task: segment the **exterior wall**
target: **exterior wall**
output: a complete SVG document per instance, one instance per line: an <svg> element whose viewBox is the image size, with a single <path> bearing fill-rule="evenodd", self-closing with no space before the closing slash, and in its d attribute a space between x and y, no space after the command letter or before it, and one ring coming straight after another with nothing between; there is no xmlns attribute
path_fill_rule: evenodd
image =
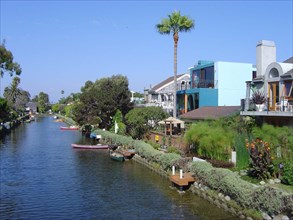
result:
<svg viewBox="0 0 293 220"><path fill-rule="evenodd" d="M200 107L209 106L219 106L218 99L218 94L219 90L217 89L199 89L199 109Z"/></svg>
<svg viewBox="0 0 293 220"><path fill-rule="evenodd" d="M256 57L257 75L258 77L264 75L267 67L270 63L275 62L276 62L276 50L275 43L272 41L260 40L262 41L259 41L256 47Z"/></svg>
<svg viewBox="0 0 293 220"><path fill-rule="evenodd" d="M218 82L217 86L218 92L218 106L236 106L240 105L241 101L240 100L245 97L246 91L246 86L244 82L250 80L252 76L252 73L254 69L252 64L244 63L222 62L215 62L215 78Z"/></svg>
<svg viewBox="0 0 293 220"><path fill-rule="evenodd" d="M186 94L194 94L198 93L199 95L199 106L197 107L212 106L218 106L218 89L201 88L197 88L195 89L191 89L187 91L186 90Z"/></svg>

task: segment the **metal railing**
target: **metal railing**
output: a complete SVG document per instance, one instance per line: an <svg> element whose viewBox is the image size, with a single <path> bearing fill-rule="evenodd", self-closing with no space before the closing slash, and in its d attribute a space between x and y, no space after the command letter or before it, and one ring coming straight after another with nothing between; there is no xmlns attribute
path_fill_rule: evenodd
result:
<svg viewBox="0 0 293 220"><path fill-rule="evenodd" d="M217 87L218 81L219 80L198 80L196 81L190 83L192 83L191 85L188 83L182 84L178 84L177 87L177 91L186 90L196 88L213 88Z"/></svg>

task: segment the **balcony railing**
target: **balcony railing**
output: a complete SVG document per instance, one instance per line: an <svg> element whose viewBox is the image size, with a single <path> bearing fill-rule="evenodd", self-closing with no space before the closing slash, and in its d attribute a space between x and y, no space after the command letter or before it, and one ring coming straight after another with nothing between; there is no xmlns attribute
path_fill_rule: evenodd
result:
<svg viewBox="0 0 293 220"><path fill-rule="evenodd" d="M198 81L194 81L193 84L193 88L213 88L217 87L218 80L217 82L217 80L200 80Z"/></svg>
<svg viewBox="0 0 293 220"><path fill-rule="evenodd" d="M270 99L264 104L258 106L250 102L250 99L245 101L245 99L244 98L241 102L242 109L241 111L241 115L260 116L293 116L293 105L292 101L287 101L281 98L280 102L275 103ZM248 106L245 105L249 104L248 105Z"/></svg>

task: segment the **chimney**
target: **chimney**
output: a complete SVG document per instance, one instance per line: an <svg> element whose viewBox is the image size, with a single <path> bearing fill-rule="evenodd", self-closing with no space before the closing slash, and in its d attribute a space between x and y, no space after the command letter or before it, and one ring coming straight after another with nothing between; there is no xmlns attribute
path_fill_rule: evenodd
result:
<svg viewBox="0 0 293 220"><path fill-rule="evenodd" d="M271 64L272 62L276 62L276 50L275 43L272 41L262 40L260 41L259 41L256 47L256 61L257 73L257 77L264 76L266 69L270 63Z"/></svg>

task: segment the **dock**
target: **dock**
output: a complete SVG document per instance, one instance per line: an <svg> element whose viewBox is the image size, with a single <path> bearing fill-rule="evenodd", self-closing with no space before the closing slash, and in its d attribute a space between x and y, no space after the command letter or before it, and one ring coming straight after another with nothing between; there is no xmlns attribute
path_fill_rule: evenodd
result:
<svg viewBox="0 0 293 220"><path fill-rule="evenodd" d="M135 155L135 151L131 150L115 150L118 152L123 155L125 159L130 159Z"/></svg>
<svg viewBox="0 0 293 220"><path fill-rule="evenodd" d="M182 178L180 178L180 174L169 175L171 176L169 178L172 183L180 188L180 190L183 190L184 188L188 188L191 184L195 182L195 180L191 173L184 173L182 176Z"/></svg>

